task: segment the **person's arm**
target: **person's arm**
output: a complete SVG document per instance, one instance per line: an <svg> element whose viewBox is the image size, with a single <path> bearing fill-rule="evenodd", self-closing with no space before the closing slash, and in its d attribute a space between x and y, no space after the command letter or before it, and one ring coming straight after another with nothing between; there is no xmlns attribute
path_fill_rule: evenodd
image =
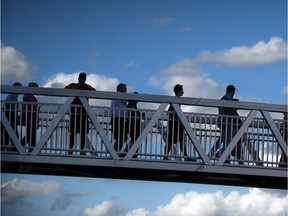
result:
<svg viewBox="0 0 288 216"><path fill-rule="evenodd" d="M75 89L76 85L75 83L70 83L70 84L64 87L64 89Z"/></svg>
<svg viewBox="0 0 288 216"><path fill-rule="evenodd" d="M227 111L227 113L228 115L237 116L238 114L236 110L237 109L232 108L228 108Z"/></svg>

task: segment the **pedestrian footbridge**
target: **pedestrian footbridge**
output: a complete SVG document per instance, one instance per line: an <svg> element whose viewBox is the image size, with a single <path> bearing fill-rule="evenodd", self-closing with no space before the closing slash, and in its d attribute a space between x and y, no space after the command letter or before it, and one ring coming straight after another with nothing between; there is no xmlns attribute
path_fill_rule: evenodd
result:
<svg viewBox="0 0 288 216"><path fill-rule="evenodd" d="M1 169L3 173L16 173L106 178L197 183L287 189L287 146L287 121L283 118L288 106L283 105L196 98L141 94L74 90L68 89L21 87L1 85ZM114 148L113 130L111 125L120 109L110 108L112 99L129 100L138 100L138 110L141 115L133 116L133 109L124 110L126 121L125 127L127 138L122 147L117 141ZM75 145L70 147L71 117L71 103L75 97L79 97L82 104L72 106L88 115L88 124L78 125L80 128L87 127L88 132L85 136L85 147L81 148L81 134L72 134L75 139ZM36 127L36 146L31 145L33 133L26 128L30 126L22 124L24 118L29 118L28 112L35 112L38 123ZM224 137L219 124L232 124L238 131L228 139ZM180 121L185 129L183 135L167 129L169 119L174 122ZM218 107L228 107L237 109L239 116L218 116ZM22 94L35 94L38 99L38 103L22 103ZM177 137L180 142L173 144L169 152L166 145L170 135ZM5 101L6 94L19 94L18 102ZM34 111L24 110L23 106L37 106ZM182 154L181 145L186 147L187 155ZM141 123L137 126L131 123L138 118ZM225 145L224 152L219 152L221 145ZM168 111L170 105L174 107L174 112ZM21 145L21 139L25 140L27 144ZM138 126L140 133L135 132ZM226 132L226 136L232 133ZM229 139L229 143L224 142Z"/></svg>

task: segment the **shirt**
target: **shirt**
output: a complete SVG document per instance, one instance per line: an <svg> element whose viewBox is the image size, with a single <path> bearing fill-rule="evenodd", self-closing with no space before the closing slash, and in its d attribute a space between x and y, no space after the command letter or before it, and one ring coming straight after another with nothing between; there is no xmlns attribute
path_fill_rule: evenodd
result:
<svg viewBox="0 0 288 216"><path fill-rule="evenodd" d="M112 100L111 105L112 108L127 108L127 101L123 100ZM114 116L123 117L125 117L123 116L127 117L127 110L120 109L122 110L112 110L112 111L114 114Z"/></svg>

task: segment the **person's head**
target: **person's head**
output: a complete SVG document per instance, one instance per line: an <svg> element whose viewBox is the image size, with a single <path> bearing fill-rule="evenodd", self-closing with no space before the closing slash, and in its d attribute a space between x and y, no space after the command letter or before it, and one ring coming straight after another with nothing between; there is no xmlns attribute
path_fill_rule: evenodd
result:
<svg viewBox="0 0 288 216"><path fill-rule="evenodd" d="M38 84L35 82L30 82L28 85L28 87L38 87Z"/></svg>
<svg viewBox="0 0 288 216"><path fill-rule="evenodd" d="M15 82L14 84L13 82L13 86L21 86L23 85L19 82ZM15 95L20 95L18 93Z"/></svg>
<svg viewBox="0 0 288 216"><path fill-rule="evenodd" d="M121 83L117 85L117 92L119 92L126 93L127 91L126 84L122 83Z"/></svg>
<svg viewBox="0 0 288 216"><path fill-rule="evenodd" d="M15 82L14 84L13 82L13 86L21 86L23 85L19 82Z"/></svg>
<svg viewBox="0 0 288 216"><path fill-rule="evenodd" d="M136 107L138 102L137 100L129 100L128 103L128 107ZM139 93L135 91L135 92L132 93L137 94Z"/></svg>
<svg viewBox="0 0 288 216"><path fill-rule="evenodd" d="M85 72L81 72L78 77L78 83L80 84L84 84L86 82L86 78L87 76Z"/></svg>
<svg viewBox="0 0 288 216"><path fill-rule="evenodd" d="M175 94L175 96L183 96L184 93L183 86L184 85L176 84L173 89Z"/></svg>
<svg viewBox="0 0 288 216"><path fill-rule="evenodd" d="M226 88L226 93L230 94L230 95L234 96L235 92L235 90L237 90L234 85L228 85Z"/></svg>

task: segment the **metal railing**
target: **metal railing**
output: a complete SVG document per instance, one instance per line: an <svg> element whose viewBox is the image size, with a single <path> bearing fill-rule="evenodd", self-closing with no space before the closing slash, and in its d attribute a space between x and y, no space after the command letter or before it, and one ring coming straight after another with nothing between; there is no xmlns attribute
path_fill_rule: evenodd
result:
<svg viewBox="0 0 288 216"><path fill-rule="evenodd" d="M287 155L286 143L283 137L287 136L287 130L285 120L281 119L272 119L270 113L284 113L287 107L283 105L274 105L254 103L218 101L205 99L202 104L200 98L195 105L195 99L164 96L140 95L124 94L105 92L84 92L58 89L54 89L52 94L50 89L34 89L22 87L13 87L18 90L14 93L32 93L36 95L47 95L57 97L57 92L64 92L60 97L67 93L68 98L65 103L54 103L40 102L36 104L30 103L1 101L2 113L1 122L4 127L2 133L1 141L3 153L14 153L38 155L52 154L62 156L77 155L93 157L102 157L114 159L120 159L119 154L126 160L136 159L147 160L161 160L165 157L177 161L192 159L195 163L216 164L230 163L235 165L264 166L277 167L284 164L281 160L282 154ZM103 100L103 95L107 94L107 100L118 99L120 95L125 100L133 99L145 103L147 107L152 103L159 103L158 109L126 109L125 116L126 122L116 128L124 127L124 132L121 136L127 137L123 144L116 143L117 148L113 149L114 143L113 134L116 132L111 129L111 122L115 122L115 112L120 111L107 106L90 106L84 98L88 96L97 100L100 94ZM187 112L182 112L178 103L193 106L205 106L209 101L209 107L215 107L228 106L237 108L245 110L249 107L247 116L230 117L214 114ZM82 119L77 127L81 128L86 127L85 142L81 149L81 137L85 130L80 130L78 137L75 129L71 128L70 122L72 118L86 118L87 115L87 125L82 124ZM72 114L70 108L74 91L81 99L83 106L74 106L78 113L86 112L78 117ZM232 132L226 131L225 135L230 137L222 137L221 128L228 129L221 126L231 124L228 130L237 129L235 136ZM2 93L13 93L11 87L2 86ZM170 139L177 140L177 144L172 142L171 149L167 150L167 144ZM176 112L166 111L168 104L172 104ZM219 152L222 145L227 145L224 152ZM168 130L169 121L176 124ZM72 136L75 137L75 143L69 144ZM186 155L181 150L184 145L187 149ZM165 98L165 103L158 101L161 97ZM218 125L221 118L226 119L226 122L220 121L222 125ZM263 115L260 117L256 117L257 112ZM140 112L140 116L135 115L136 111ZM33 136L37 137L33 144ZM224 143L229 139L232 143ZM22 124L27 121L29 125ZM184 130L178 130L182 126ZM17 124L17 130L14 129Z"/></svg>

